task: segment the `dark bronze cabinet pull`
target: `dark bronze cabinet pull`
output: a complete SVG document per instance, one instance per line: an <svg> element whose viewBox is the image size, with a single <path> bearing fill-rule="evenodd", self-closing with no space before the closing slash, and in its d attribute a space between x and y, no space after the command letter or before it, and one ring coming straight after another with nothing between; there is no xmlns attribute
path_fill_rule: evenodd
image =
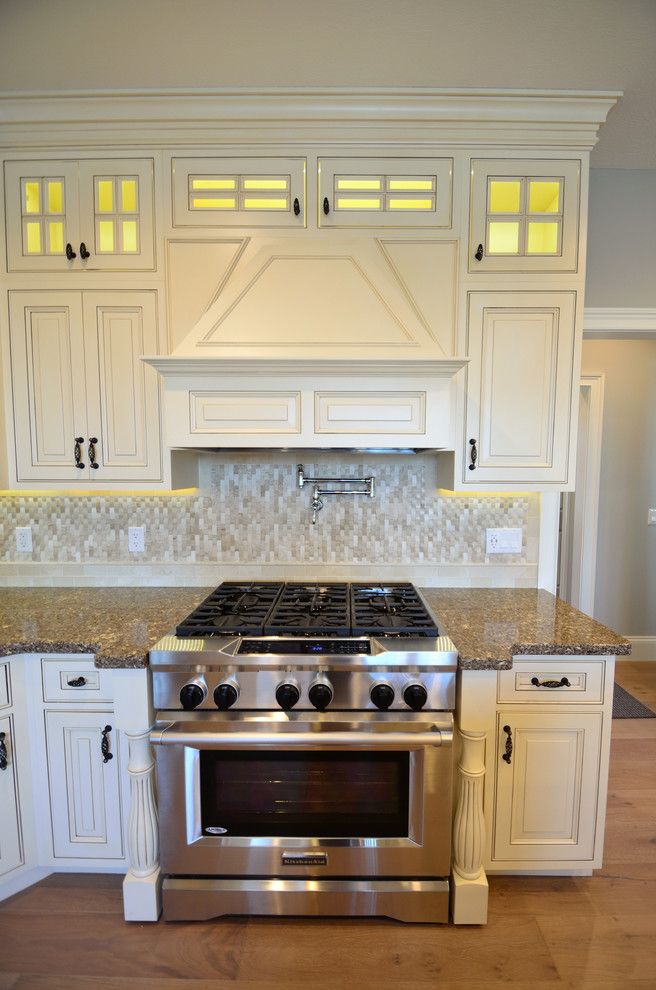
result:
<svg viewBox="0 0 656 990"><path fill-rule="evenodd" d="M293 211L295 216L299 216L300 212L300 206L299 199L295 198L293 202Z"/></svg>
<svg viewBox="0 0 656 990"><path fill-rule="evenodd" d="M554 689L564 687L572 687L569 681L566 677L562 677L560 681L554 680L549 680L541 681L536 677L531 678L531 684L540 688L544 687Z"/></svg>
<svg viewBox="0 0 656 990"><path fill-rule="evenodd" d="M74 454L75 464L76 468L80 469L84 469L85 465L81 458L82 455L81 446L84 442L84 437L76 437L74 440Z"/></svg>
<svg viewBox="0 0 656 990"><path fill-rule="evenodd" d="M476 464L478 456L477 447L477 442L474 438L469 440L470 448L470 463L467 468L472 471L476 468Z"/></svg>
<svg viewBox="0 0 656 990"><path fill-rule="evenodd" d="M103 757L103 763L106 764L113 758L113 754L110 751L110 742L108 737L112 729L112 725L106 725L102 731L101 729L101 753Z"/></svg>
<svg viewBox="0 0 656 990"><path fill-rule="evenodd" d="M88 451L90 466L93 469L98 469L99 465L96 461L96 446L98 443L98 437L91 437L89 440L89 446Z"/></svg>
<svg viewBox="0 0 656 990"><path fill-rule="evenodd" d="M77 257L76 252L74 252L70 243L67 242L65 252L67 260L71 261Z"/></svg>
<svg viewBox="0 0 656 990"><path fill-rule="evenodd" d="M511 759L513 750L512 731L509 725L504 725L503 730L507 735L505 746L505 751L502 755L502 759L509 765L511 764Z"/></svg>
<svg viewBox="0 0 656 990"><path fill-rule="evenodd" d="M327 197L324 197L323 204L323 211L325 215L328 215L330 211L330 206L329 201Z"/></svg>
<svg viewBox="0 0 656 990"><path fill-rule="evenodd" d="M80 256L84 261L90 257L90 252L88 251L85 243L81 241L80 248Z"/></svg>
<svg viewBox="0 0 656 990"><path fill-rule="evenodd" d="M5 741L6 735L4 732L0 732L0 770L6 770L8 766L7 748Z"/></svg>
<svg viewBox="0 0 656 990"><path fill-rule="evenodd" d="M69 680L67 680L67 685L76 688L86 685L87 681L84 676L79 676Z"/></svg>
<svg viewBox="0 0 656 990"><path fill-rule="evenodd" d="M477 249L474 255L475 259L480 262L482 260L484 252L482 244L479 244Z"/></svg>

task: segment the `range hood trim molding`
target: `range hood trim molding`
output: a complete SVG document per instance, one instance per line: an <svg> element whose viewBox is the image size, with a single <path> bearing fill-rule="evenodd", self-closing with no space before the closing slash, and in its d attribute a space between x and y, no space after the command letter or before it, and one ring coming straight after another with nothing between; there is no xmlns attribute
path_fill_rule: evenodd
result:
<svg viewBox="0 0 656 990"><path fill-rule="evenodd" d="M382 377L434 379L451 379L470 362L469 356L429 360L373 360L366 358L325 359L307 358L257 358L239 359L166 355L162 356L143 356L142 360L157 371L164 379L217 376L229 378L240 375L264 377L278 377L284 375L310 376L314 379L330 375L366 377Z"/></svg>

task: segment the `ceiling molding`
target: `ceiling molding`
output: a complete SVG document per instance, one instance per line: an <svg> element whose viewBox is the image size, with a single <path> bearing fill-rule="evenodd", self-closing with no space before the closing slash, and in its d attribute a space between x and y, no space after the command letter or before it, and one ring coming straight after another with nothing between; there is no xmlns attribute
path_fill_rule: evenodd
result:
<svg viewBox="0 0 656 990"><path fill-rule="evenodd" d="M171 147L224 143L260 146L280 142L288 147L295 142L349 145L432 143L482 147L490 145L590 149L596 144L599 127L622 94L618 91L479 89L369 88L277 89L224 89L122 90L0 93L0 148L97 147L111 143L131 147Z"/></svg>
<svg viewBox="0 0 656 990"><path fill-rule="evenodd" d="M586 307L584 312L583 335L585 339L612 339L635 338L635 339L656 337L656 308L602 308Z"/></svg>

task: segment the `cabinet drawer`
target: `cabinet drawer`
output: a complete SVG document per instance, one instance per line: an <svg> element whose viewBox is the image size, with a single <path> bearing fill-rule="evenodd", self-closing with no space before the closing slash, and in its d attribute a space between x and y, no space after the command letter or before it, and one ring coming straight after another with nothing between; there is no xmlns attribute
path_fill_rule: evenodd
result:
<svg viewBox="0 0 656 990"><path fill-rule="evenodd" d="M426 392L380 392L359 393L347 392L343 393L315 393L315 433L320 434L376 434L423 435L426 431Z"/></svg>
<svg viewBox="0 0 656 990"><path fill-rule="evenodd" d="M497 698L500 703L516 702L526 704L574 704L589 703L602 704L604 695L605 665L604 660L568 660L564 662L537 658L515 660L512 670L498 672ZM544 682L553 682L559 686L547 686ZM560 685L564 678L567 683Z"/></svg>
<svg viewBox="0 0 656 990"><path fill-rule="evenodd" d="M11 697L10 688L10 673L8 664L0 665L0 708L5 708L9 706Z"/></svg>
<svg viewBox="0 0 656 990"><path fill-rule="evenodd" d="M92 659L79 660L70 658L59 658L55 659L42 659L43 698L45 702L77 702L86 703L109 702L113 701L109 672L97 669Z"/></svg>

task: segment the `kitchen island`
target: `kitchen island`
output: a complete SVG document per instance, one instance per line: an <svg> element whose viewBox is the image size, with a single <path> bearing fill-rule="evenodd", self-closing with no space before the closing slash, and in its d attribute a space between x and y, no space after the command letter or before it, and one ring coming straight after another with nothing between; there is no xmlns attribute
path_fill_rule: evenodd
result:
<svg viewBox="0 0 656 990"><path fill-rule="evenodd" d="M438 620L440 631L450 635L459 653L456 756L459 787L454 826L452 892L452 916L457 923L485 923L487 904L486 872L517 873L589 874L601 864L612 697L614 656L630 653L627 641L544 591L529 589L423 589L424 598ZM17 759L23 807L16 820L30 833L29 817L47 812L62 835L71 782L65 781L49 809L30 804L29 791L43 787L57 794L48 774L67 773L51 763L33 777L24 771L28 752L36 746L27 733L28 710L43 690L41 708L57 730L64 703L76 712L71 738L93 717L117 730L114 754L115 819L106 861L71 841L63 854L45 856L29 836L16 839L16 850L24 849L5 870L4 892L19 889L21 874L36 879L67 861L69 868L128 869L124 890L126 919L155 921L159 914L157 824L149 730L152 720L148 667L148 650L202 599L210 589L183 588L16 588L4 590L0 606L0 656L13 658L3 672L9 688L3 713L16 727L16 741L25 748L24 760ZM120 735L127 739L129 759L119 757ZM82 836L89 842L98 842L98 836Z"/></svg>

